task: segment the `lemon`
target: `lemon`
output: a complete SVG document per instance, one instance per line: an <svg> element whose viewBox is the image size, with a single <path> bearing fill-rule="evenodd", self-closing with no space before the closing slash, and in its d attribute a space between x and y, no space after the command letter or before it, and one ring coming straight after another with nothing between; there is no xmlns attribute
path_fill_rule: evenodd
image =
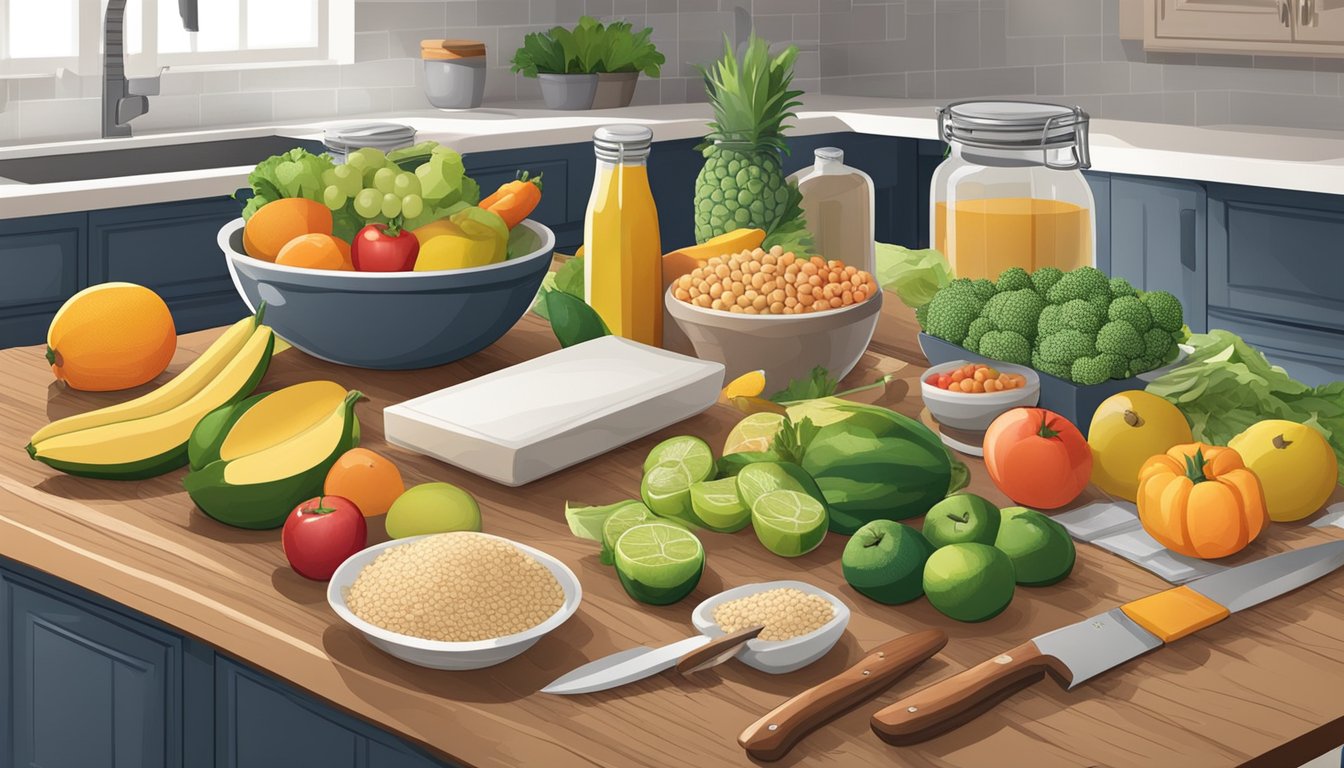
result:
<svg viewBox="0 0 1344 768"><path fill-rule="evenodd" d="M723 454L743 452L764 451L769 449L784 420L784 416L776 413L763 412L750 415L742 419L729 433L725 441Z"/></svg>

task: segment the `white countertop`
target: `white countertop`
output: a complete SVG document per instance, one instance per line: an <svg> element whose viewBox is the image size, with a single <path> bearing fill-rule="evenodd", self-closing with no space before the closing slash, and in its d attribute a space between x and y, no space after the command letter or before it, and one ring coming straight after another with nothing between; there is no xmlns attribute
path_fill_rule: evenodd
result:
<svg viewBox="0 0 1344 768"><path fill-rule="evenodd" d="M1094 171L1219 182L1344 195L1344 132L1300 131L1250 126L1195 127L1098 119L1092 121L1090 146ZM428 110L305 123L145 135L125 138L0 147L0 159L92 151L108 147L136 147L268 135L319 139L325 126L374 119L414 125L420 140L437 140L464 153L591 141L594 127L613 122L636 122L651 125L657 141L702 137L711 111L706 103L648 106L583 113L558 113L531 106L455 111ZM43 184L0 183L0 219L221 196L245 185L250 166ZM935 139L937 134L934 102L816 95L805 97L790 133L804 135L846 131L908 138Z"/></svg>

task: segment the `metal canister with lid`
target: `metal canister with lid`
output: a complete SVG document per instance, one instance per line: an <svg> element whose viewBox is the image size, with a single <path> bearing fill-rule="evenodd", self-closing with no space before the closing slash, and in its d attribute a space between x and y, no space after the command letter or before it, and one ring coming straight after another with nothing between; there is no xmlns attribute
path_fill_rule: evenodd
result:
<svg viewBox="0 0 1344 768"><path fill-rule="evenodd" d="M424 70L424 87L427 98L434 107L445 109L471 109L481 106L486 80L486 47L483 42L471 40L449 40L428 39L421 41L421 54Z"/></svg>
<svg viewBox="0 0 1344 768"><path fill-rule="evenodd" d="M957 277L996 279L1002 270L1015 266L1031 271L1051 265L1065 271L1095 262L1095 202L1082 170L1090 167L1088 140L1089 116L1080 108L1033 102L999 100L958 102L939 109L939 134L950 145L950 157L934 171L930 199L930 229L934 247L945 253Z"/></svg>

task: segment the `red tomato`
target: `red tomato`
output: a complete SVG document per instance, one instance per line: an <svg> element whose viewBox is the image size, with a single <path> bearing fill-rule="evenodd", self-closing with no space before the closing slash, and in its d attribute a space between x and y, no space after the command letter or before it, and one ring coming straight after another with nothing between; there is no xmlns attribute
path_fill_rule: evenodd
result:
<svg viewBox="0 0 1344 768"><path fill-rule="evenodd" d="M402 229L390 233L388 225L373 223L365 226L357 234L352 244L351 253L354 270L369 272L385 272L408 271L413 270L419 248L419 241L410 231Z"/></svg>
<svg viewBox="0 0 1344 768"><path fill-rule="evenodd" d="M1075 500L1089 484L1092 467L1092 455L1088 444L1076 426L1058 414L1042 408L1015 408L997 417L984 434L984 458L987 469L996 486L1016 503L1038 509L1057 509Z"/></svg>
<svg viewBox="0 0 1344 768"><path fill-rule="evenodd" d="M365 548L367 541L367 531L364 517L356 505L344 497L327 495L310 499L297 506L286 520L282 532L282 547L293 569L306 578L322 581L329 580L339 566L349 557Z"/></svg>

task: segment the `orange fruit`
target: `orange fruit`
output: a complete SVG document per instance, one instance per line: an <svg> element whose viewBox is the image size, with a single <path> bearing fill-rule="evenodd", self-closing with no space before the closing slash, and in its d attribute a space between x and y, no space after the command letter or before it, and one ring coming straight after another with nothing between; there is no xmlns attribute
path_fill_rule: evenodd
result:
<svg viewBox="0 0 1344 768"><path fill-rule="evenodd" d="M165 370L175 353L177 338L173 318L165 302L150 289L131 283L111 282L90 287L72 296L55 315L49 328L46 355L56 377L75 389L90 391L108 391L126 389L149 382Z"/></svg>
<svg viewBox="0 0 1344 768"><path fill-rule="evenodd" d="M315 234L298 235L283 246L274 262L279 265L324 270L341 270L345 259L339 246L340 240L328 234Z"/></svg>
<svg viewBox="0 0 1344 768"><path fill-rule="evenodd" d="M255 212L245 225L243 238L244 248L250 257L274 262L282 248L297 236L313 233L331 235L333 225L332 213L325 205L305 198L284 198L267 203Z"/></svg>
<svg viewBox="0 0 1344 768"><path fill-rule="evenodd" d="M338 268L345 271L354 271L350 244L338 237L333 236L333 239L342 256L342 265Z"/></svg>
<svg viewBox="0 0 1344 768"><path fill-rule="evenodd" d="M404 482L398 469L389 459L373 451L363 448L353 448L340 456L327 474L324 485L324 494L342 496L354 502L366 517L386 514L391 505L405 490Z"/></svg>

